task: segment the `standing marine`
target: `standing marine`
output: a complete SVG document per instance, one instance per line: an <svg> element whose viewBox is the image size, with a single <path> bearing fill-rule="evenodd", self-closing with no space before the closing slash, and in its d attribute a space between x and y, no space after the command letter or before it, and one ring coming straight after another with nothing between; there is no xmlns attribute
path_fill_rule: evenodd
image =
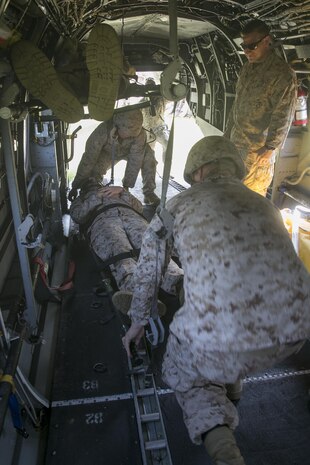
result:
<svg viewBox="0 0 310 465"><path fill-rule="evenodd" d="M265 196L273 177L275 158L277 153L285 141L293 118L297 95L297 83L295 73L288 64L275 52L269 28L263 21L256 19L246 24L241 33L243 41L241 45L248 61L243 65L237 84L235 100L228 119L224 135L229 138L238 148L246 164L247 172L244 182L247 187Z"/></svg>

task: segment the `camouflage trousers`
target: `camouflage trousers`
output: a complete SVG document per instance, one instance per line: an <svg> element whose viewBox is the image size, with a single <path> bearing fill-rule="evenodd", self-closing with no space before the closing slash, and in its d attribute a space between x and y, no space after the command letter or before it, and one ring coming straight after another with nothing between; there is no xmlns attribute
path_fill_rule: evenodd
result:
<svg viewBox="0 0 310 465"><path fill-rule="evenodd" d="M266 165L261 165L256 163L259 157L256 152L249 152L244 159L247 170L247 174L243 181L244 184L250 189L256 192L265 197L268 189L272 181L274 172L274 168L275 154L274 154Z"/></svg>
<svg viewBox="0 0 310 465"><path fill-rule="evenodd" d="M144 196L146 196L154 192L156 188L156 169L157 163L154 150L147 144L147 145L143 162L141 169L142 181L143 186L142 189Z"/></svg>
<svg viewBox="0 0 310 465"><path fill-rule="evenodd" d="M169 138L170 132L167 126L167 125L164 124L156 128L152 128L151 131L154 140L150 144L151 148L154 150L156 142L157 142L161 145L163 150L162 156L163 164L165 161L165 157Z"/></svg>
<svg viewBox="0 0 310 465"><path fill-rule="evenodd" d="M297 351L302 347L303 342L276 346L264 349L244 352L230 352L210 351L206 353L202 351L200 359L190 353L190 345L180 343L176 336L170 333L162 368L164 381L174 390L177 400L183 411L183 417L191 439L194 444L202 444L201 435L218 425L227 425L234 430L238 424L238 414L236 408L226 395L225 384L232 384L250 374L271 367L276 363L286 358Z"/></svg>
<svg viewBox="0 0 310 465"><path fill-rule="evenodd" d="M130 252L134 249L140 249L142 241L142 237L147 227L148 223L139 215L127 210L116 209L109 210L98 216L96 220L89 229L91 247L99 258L104 261L121 253ZM136 258L124 258L109 266L119 290L133 291L134 284L133 277L136 266ZM161 283L161 288L167 292L176 295L178 291L176 287L183 277L183 271L171 260Z"/></svg>

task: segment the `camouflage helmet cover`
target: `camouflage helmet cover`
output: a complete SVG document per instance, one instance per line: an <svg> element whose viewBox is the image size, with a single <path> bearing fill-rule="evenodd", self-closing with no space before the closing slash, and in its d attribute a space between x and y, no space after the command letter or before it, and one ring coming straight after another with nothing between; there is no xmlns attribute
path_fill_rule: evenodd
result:
<svg viewBox="0 0 310 465"><path fill-rule="evenodd" d="M148 77L147 79L146 77L145 84L147 85L151 85L155 86L156 84L155 79L152 77Z"/></svg>
<svg viewBox="0 0 310 465"><path fill-rule="evenodd" d="M125 131L132 137L137 137L141 131L143 122L143 115L140 109L135 109L137 110L132 110L120 112L115 114L113 118L114 122L118 129Z"/></svg>
<svg viewBox="0 0 310 465"><path fill-rule="evenodd" d="M236 167L236 177L243 179L245 175L245 165L235 145L227 138L220 136L207 136L198 141L191 149L188 155L184 171L184 178L187 183L192 184L192 174L201 167L206 164L222 159L231 159L234 163Z"/></svg>

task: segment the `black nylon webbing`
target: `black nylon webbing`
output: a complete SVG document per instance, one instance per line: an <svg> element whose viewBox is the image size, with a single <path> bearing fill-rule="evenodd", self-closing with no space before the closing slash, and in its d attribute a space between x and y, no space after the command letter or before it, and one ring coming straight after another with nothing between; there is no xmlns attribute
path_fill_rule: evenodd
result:
<svg viewBox="0 0 310 465"><path fill-rule="evenodd" d="M102 269L102 270L107 268L111 265L116 263L119 261L129 258L135 258L139 257L140 249L132 249L132 250L125 252L123 252L111 257L105 261L101 261L100 265L100 269Z"/></svg>
<svg viewBox="0 0 310 465"><path fill-rule="evenodd" d="M86 232L96 218L99 214L112 208L126 208L132 210L141 217L146 220L146 218L132 207L126 204L120 203L113 203L113 204L97 206L91 213L89 218L85 224L79 226ZM107 268L111 265L118 262L118 261L123 260L129 258L134 258L139 257L140 249L132 249L131 251L123 252L116 255L108 259L101 263L100 268L103 269Z"/></svg>
<svg viewBox="0 0 310 465"><path fill-rule="evenodd" d="M112 208L125 208L129 209L133 211L144 219L146 220L146 218L132 207L126 204L120 203L112 203L114 204L105 205L101 205L97 207L91 212L89 217L87 221L82 225L84 231L88 229L99 214Z"/></svg>

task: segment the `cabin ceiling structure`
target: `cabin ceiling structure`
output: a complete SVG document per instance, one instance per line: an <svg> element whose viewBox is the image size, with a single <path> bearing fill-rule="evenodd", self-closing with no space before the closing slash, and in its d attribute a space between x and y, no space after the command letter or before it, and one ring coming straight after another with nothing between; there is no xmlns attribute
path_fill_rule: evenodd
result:
<svg viewBox="0 0 310 465"><path fill-rule="evenodd" d="M18 0L14 2L17 8L30 12L34 16L44 15L53 25L60 35L68 35L83 38L96 22L101 21L112 25L122 37L169 38L168 1L166 0L69 0ZM271 28L276 37L283 41L297 40L299 42L310 42L310 2L306 0L248 0L176 0L176 6L178 21L178 33L180 41L198 36L217 28L227 32L233 37L237 37L241 26L249 19L259 18L265 21ZM0 13L4 12L9 2L2 2Z"/></svg>

